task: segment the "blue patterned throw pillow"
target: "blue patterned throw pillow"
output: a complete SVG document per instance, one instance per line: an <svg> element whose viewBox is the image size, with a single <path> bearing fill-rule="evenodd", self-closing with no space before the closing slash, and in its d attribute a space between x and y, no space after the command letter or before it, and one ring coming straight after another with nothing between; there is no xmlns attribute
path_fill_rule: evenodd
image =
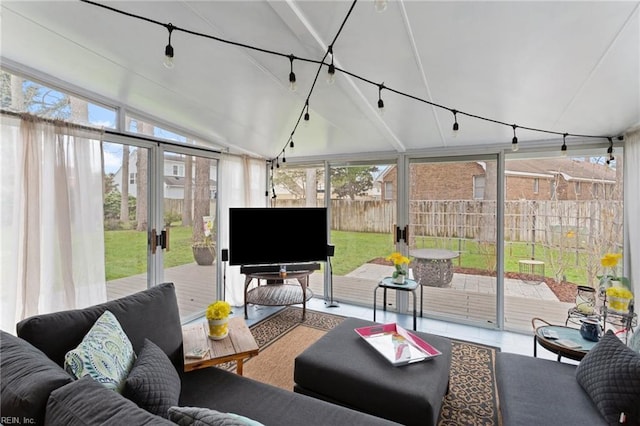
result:
<svg viewBox="0 0 640 426"><path fill-rule="evenodd" d="M122 392L128 374L132 367L135 360L135 354L131 343L114 315L109 311L105 311L87 333L78 347L68 352L65 356L64 366L66 371L76 378L88 375L101 384L120 393Z"/></svg>

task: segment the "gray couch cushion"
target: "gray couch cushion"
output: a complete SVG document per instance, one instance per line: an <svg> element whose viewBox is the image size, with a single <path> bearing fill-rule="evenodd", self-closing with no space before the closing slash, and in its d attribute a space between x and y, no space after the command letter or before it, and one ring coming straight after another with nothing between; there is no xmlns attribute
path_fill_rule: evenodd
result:
<svg viewBox="0 0 640 426"><path fill-rule="evenodd" d="M210 408L222 412L228 412L242 415L269 426L289 425L322 426L395 425L396 423L352 410L252 380L218 368L206 368L182 374L182 389L179 405Z"/></svg>
<svg viewBox="0 0 640 426"><path fill-rule="evenodd" d="M640 425L640 355L629 348L609 329L594 348L585 356L576 370L576 379L589 395L608 422L612 424L618 423L623 412L626 417L626 424Z"/></svg>
<svg viewBox="0 0 640 426"><path fill-rule="evenodd" d="M0 411L3 417L12 417L33 420L33 424L39 425L43 424L47 400L52 391L73 381L72 377L52 361L42 352L27 342L4 331L0 331L0 344L1 352L0 357L1 393L0 398L1 406Z"/></svg>
<svg viewBox="0 0 640 426"><path fill-rule="evenodd" d="M594 426L607 424L600 414L597 408L575 379L576 366L559 362L511 353L499 352L496 356L496 373L500 409L504 425L513 426L552 425L587 425Z"/></svg>
<svg viewBox="0 0 640 426"><path fill-rule="evenodd" d="M58 426L63 425L67 426L110 425L117 426L126 425L147 426L164 425L176 425L168 420L150 413L144 410L114 391L93 380L89 375L56 390L52 393L48 401L45 421L45 425Z"/></svg>
<svg viewBox="0 0 640 426"><path fill-rule="evenodd" d="M134 402L139 406L152 413L168 418L168 409L178 404L181 386L180 378L174 367L164 352L151 341L147 339L131 371L126 379L123 395Z"/></svg>
<svg viewBox="0 0 640 426"><path fill-rule="evenodd" d="M65 354L79 344L98 318L107 309L115 315L131 342L136 353L141 351L145 338L149 338L165 352L176 366L182 367L182 336L179 312L173 283L164 283L149 289L118 299L83 309L65 311L34 316L17 323L17 334L38 348L59 365L63 365Z"/></svg>

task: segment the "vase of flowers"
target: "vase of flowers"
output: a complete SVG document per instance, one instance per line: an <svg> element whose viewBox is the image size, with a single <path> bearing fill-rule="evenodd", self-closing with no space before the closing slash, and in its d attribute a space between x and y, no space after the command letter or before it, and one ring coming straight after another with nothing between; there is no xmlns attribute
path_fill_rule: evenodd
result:
<svg viewBox="0 0 640 426"><path fill-rule="evenodd" d="M392 275L395 283L399 284L403 284L408 272L407 269L410 259L404 256L398 252L394 252L385 259L390 261L394 264L395 269Z"/></svg>
<svg viewBox="0 0 640 426"><path fill-rule="evenodd" d="M231 312L231 306L227 301L218 300L208 306L206 312L206 317L209 327L209 338L216 340L224 339L228 334L228 326L229 316Z"/></svg>
<svg viewBox="0 0 640 426"><path fill-rule="evenodd" d="M633 297L633 293L631 292L629 279L617 274L617 267L619 262L622 257L621 253L606 253L601 259L601 264L605 270L609 268L609 272L599 276L600 280L600 292L606 294L608 309L620 313L628 313L629 305Z"/></svg>

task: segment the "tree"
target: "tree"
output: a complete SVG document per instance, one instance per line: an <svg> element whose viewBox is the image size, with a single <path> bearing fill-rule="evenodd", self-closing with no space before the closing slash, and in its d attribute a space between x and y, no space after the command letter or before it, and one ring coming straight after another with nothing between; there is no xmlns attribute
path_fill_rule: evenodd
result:
<svg viewBox="0 0 640 426"><path fill-rule="evenodd" d="M352 167L339 167L331 168L331 179L332 193L336 194L339 198L344 198L349 197L352 201L358 196L362 196L373 187L373 174L379 170L374 166L354 166Z"/></svg>
<svg viewBox="0 0 640 426"><path fill-rule="evenodd" d="M121 180L122 178L121 187L120 214L120 220L124 222L129 220L129 207L128 203L129 193L129 160L130 150L128 145L122 145L122 155Z"/></svg>
<svg viewBox="0 0 640 426"><path fill-rule="evenodd" d="M137 208L136 212L137 228L138 231L146 231L148 227L148 199L147 195L148 181L148 156L146 150L142 150L138 149L137 162L136 166L137 170L136 182L137 186ZM154 126L143 121L137 121L138 133L148 135L154 135Z"/></svg>
<svg viewBox="0 0 640 426"><path fill-rule="evenodd" d="M184 201L182 215L182 226L191 226L193 222L193 157L188 154L185 158L185 165L184 188Z"/></svg>
<svg viewBox="0 0 640 426"><path fill-rule="evenodd" d="M196 157L195 162L195 183L194 206L193 233L193 237L194 241L204 241L204 227L203 216L210 216L210 160L206 158Z"/></svg>

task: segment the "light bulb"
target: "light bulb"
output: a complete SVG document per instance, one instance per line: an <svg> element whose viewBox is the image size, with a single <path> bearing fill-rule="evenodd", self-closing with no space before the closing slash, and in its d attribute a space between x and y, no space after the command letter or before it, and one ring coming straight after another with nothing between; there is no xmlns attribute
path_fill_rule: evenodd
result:
<svg viewBox="0 0 640 426"><path fill-rule="evenodd" d="M512 140L512 150L513 152L517 152L519 148L518 145L518 141L517 137L514 136Z"/></svg>
<svg viewBox="0 0 640 426"><path fill-rule="evenodd" d="M309 126L310 116L308 112L307 111L304 115L304 121L303 123L305 127L307 127Z"/></svg>
<svg viewBox="0 0 640 426"><path fill-rule="evenodd" d="M289 75L289 86L290 90L295 92L297 90L296 77L294 72L291 72Z"/></svg>
<svg viewBox="0 0 640 426"><path fill-rule="evenodd" d="M165 56L163 62L164 66L169 69L172 69L174 66L174 54L173 47L169 44L168 44L165 49Z"/></svg>
<svg viewBox="0 0 640 426"><path fill-rule="evenodd" d="M384 107L384 103L382 99L379 99L378 102L378 110L380 114L380 115L384 115L384 111L385 111Z"/></svg>
<svg viewBox="0 0 640 426"><path fill-rule="evenodd" d="M327 82L330 86L331 85L335 83L335 66L331 63L328 68L327 78Z"/></svg>

